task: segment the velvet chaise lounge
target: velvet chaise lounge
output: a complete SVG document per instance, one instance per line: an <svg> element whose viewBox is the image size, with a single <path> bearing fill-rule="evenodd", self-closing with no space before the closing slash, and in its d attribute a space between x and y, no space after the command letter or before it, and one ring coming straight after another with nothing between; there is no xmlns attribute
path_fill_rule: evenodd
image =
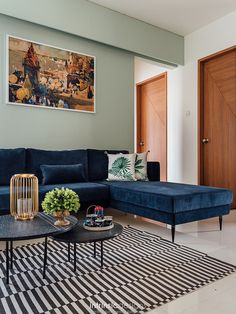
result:
<svg viewBox="0 0 236 314"><path fill-rule="evenodd" d="M128 182L124 184L124 182L106 182L105 184L110 186L110 206L126 212L141 216L158 221L171 225L172 241L174 242L176 225L214 217L219 217L220 231L222 228L222 216L229 214L232 201L232 192L226 189L175 183L151 181L147 182L142 182Z"/></svg>
<svg viewBox="0 0 236 314"><path fill-rule="evenodd" d="M205 219L213 217L219 217L220 225L220 230L222 226L222 216L227 215L230 211L232 200L232 191L225 189L165 182L160 182L160 164L157 162L148 162L148 175L149 181L125 182L110 182L106 181L108 174L108 159L104 150L84 149L61 151L48 151L36 149L29 149L20 148L16 149L0 149L0 213L3 214L9 212L9 184L11 176L17 173L34 173L39 179L39 197L41 202L47 192L56 187L68 187L74 190L79 194L82 206L85 207L91 204L97 204L113 207L119 210L155 220L172 225L172 241L174 241L175 233L175 226L183 223ZM63 175L60 176L56 175L53 183L44 183L41 165L79 165L83 166L83 176L76 182L73 175L72 183L67 176ZM107 151L111 153L128 152L126 151Z"/></svg>

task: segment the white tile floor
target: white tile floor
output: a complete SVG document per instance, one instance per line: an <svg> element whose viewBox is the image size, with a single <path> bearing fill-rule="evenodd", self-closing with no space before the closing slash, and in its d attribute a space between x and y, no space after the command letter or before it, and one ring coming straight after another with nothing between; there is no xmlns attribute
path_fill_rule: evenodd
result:
<svg viewBox="0 0 236 314"><path fill-rule="evenodd" d="M182 244L206 253L214 257L230 263L236 265L236 210L232 210L230 215L224 217L223 226L223 231L219 230L218 218L206 220L199 222L185 224L177 227L176 234L176 243ZM225 278L178 299L148 313L152 314L156 313L161 314L236 314L236 273ZM156 223L147 222L141 218L126 214L116 210L111 209L106 211L106 214L110 214L114 216L115 221L119 222L125 225L129 224L134 227L153 233L170 240L170 229ZM4 248L1 242L0 249Z"/></svg>
<svg viewBox="0 0 236 314"><path fill-rule="evenodd" d="M236 265L236 210L232 210L230 215L224 217L223 226L223 231L219 230L218 218L210 219L198 222L185 224L177 227L176 236L176 243L182 244L206 253L214 257L230 263ZM152 314L156 313L161 314L236 314L236 273L216 282L178 299L148 313ZM135 218L131 215L126 215L123 213L113 210L113 214L119 222L157 234L162 237L170 240L170 230L162 226L145 221L140 218Z"/></svg>

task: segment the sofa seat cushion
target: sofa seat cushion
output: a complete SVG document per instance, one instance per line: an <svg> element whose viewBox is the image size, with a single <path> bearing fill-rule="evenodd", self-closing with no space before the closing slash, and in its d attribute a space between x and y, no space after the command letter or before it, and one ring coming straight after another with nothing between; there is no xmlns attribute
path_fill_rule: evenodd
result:
<svg viewBox="0 0 236 314"><path fill-rule="evenodd" d="M45 195L45 194L55 188L61 188L63 187L71 189L76 192L79 196L81 202L89 202L93 203L93 199L94 201L105 200L109 200L109 187L101 184L90 182L81 182L79 183L55 184L56 185L40 185L39 190L40 205L43 200Z"/></svg>
<svg viewBox="0 0 236 314"><path fill-rule="evenodd" d="M110 196L112 200L124 202L139 206L170 213L175 213L204 208L210 208L223 205L232 204L232 192L226 189L216 188L209 187L165 182L107 182L103 181L103 185L110 185Z"/></svg>
<svg viewBox="0 0 236 314"><path fill-rule="evenodd" d="M44 198L46 193L51 190L55 188L60 188L65 187L74 190L79 196L81 202L89 203L93 204L93 201L109 201L109 187L105 185L91 182L83 182L79 183L64 184L46 185L39 185L39 202L40 206ZM0 210L8 210L9 212L10 206L10 190L9 186L0 186Z"/></svg>
<svg viewBox="0 0 236 314"><path fill-rule="evenodd" d="M10 180L13 175L19 173L23 173L26 171L25 168L25 149L23 148L19 148L15 149L0 149L0 184L1 186L8 185L10 184Z"/></svg>
<svg viewBox="0 0 236 314"><path fill-rule="evenodd" d="M84 167L86 178L87 179L88 170L87 151L82 149L76 150L51 151L46 150L32 149L26 149L26 168L28 173L34 173L38 178L40 184L42 181L42 173L40 167L42 165L65 165L82 164Z"/></svg>

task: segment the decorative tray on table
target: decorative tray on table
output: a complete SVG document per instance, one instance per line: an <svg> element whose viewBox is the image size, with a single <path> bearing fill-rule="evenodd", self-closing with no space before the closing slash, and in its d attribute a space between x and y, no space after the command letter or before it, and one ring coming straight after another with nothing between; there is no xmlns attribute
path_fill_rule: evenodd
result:
<svg viewBox="0 0 236 314"><path fill-rule="evenodd" d="M111 216L104 216L104 208L100 206L94 205L92 205L88 207L86 217L83 223L84 230L85 229L91 231L104 231L112 229L114 226L113 221L113 217ZM91 212L92 210L92 214Z"/></svg>

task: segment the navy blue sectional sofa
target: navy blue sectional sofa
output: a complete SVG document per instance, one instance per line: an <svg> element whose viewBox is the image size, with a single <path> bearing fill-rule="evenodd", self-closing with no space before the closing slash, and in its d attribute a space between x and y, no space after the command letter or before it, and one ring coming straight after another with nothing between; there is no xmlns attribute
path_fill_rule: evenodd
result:
<svg viewBox="0 0 236 314"><path fill-rule="evenodd" d="M16 149L0 149L0 213L4 213L9 212L9 184L11 176L17 173L33 173L39 178L39 198L41 203L46 193L56 187L67 187L72 189L77 192L80 197L82 207L86 207L91 204L100 204L106 206L111 206L122 211L152 219L172 225L172 241L174 241L175 229L175 225L219 216L220 228L222 227L222 216L228 214L230 210L232 201L232 192L227 189L214 188L210 187L164 182L160 182L160 166L158 162L148 162L148 175L149 181L125 182L110 182L106 181L108 174L108 159L104 150L87 149L83 149L63 151L48 151L36 149L30 149L18 148ZM83 164L83 174L81 182L74 182L70 183L65 176L57 177L56 183L45 184L42 175L41 165L79 165ZM108 153L129 153L126 151L115 151L107 150Z"/></svg>

